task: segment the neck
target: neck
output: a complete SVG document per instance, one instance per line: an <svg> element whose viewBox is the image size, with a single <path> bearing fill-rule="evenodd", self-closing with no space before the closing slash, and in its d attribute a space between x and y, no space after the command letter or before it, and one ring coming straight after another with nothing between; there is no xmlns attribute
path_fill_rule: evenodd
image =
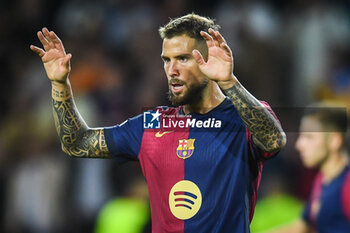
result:
<svg viewBox="0 0 350 233"><path fill-rule="evenodd" d="M321 167L320 169L323 177L323 183L327 184L328 183L329 183L341 173L347 164L348 162L348 157L347 153L342 151L339 151L329 155L329 157Z"/></svg>
<svg viewBox="0 0 350 233"><path fill-rule="evenodd" d="M198 100L194 101L194 103L189 103L191 104L184 105L184 113L187 114L195 112L197 113L204 114L210 111L216 107L225 100L225 96L222 92L217 83L213 81L209 81L207 88L204 89L201 96L200 96Z"/></svg>

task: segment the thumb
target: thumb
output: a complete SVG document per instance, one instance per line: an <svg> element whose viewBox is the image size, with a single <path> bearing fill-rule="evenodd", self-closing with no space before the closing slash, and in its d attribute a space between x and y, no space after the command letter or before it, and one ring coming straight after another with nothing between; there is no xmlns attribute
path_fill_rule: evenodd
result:
<svg viewBox="0 0 350 233"><path fill-rule="evenodd" d="M198 64L199 66L200 64L200 66L205 64L205 62L202 55L201 54L197 49L196 49L192 51L192 54Z"/></svg>
<svg viewBox="0 0 350 233"><path fill-rule="evenodd" d="M64 58L62 62L63 67L64 66L68 65L70 60L71 60L72 56L72 54L68 53L70 54L67 54Z"/></svg>

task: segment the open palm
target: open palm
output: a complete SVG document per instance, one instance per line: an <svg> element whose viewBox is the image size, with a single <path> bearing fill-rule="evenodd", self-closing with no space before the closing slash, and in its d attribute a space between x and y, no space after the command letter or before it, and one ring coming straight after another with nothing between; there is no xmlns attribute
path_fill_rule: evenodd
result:
<svg viewBox="0 0 350 233"><path fill-rule="evenodd" d="M233 58L231 50L228 46L226 42L219 32L212 30L214 29L209 29L209 33L202 31L201 35L206 41L208 48L208 58L206 63L203 57L198 50L193 50L193 55L197 62L201 71L210 79L217 82L224 81L228 81L232 77L233 69Z"/></svg>
<svg viewBox="0 0 350 233"><path fill-rule="evenodd" d="M71 68L70 65L71 54L66 54L64 47L61 41L53 31L49 32L46 27L37 33L37 35L42 44L44 49L37 47L32 45L30 46L31 50L38 54L41 58L45 68L48 78L52 81L63 83L66 82L69 73Z"/></svg>

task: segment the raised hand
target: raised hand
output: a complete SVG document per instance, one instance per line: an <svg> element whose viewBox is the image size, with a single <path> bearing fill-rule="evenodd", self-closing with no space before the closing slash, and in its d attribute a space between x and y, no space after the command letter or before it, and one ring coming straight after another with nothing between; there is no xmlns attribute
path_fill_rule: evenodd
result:
<svg viewBox="0 0 350 233"><path fill-rule="evenodd" d="M72 56L71 54L66 54L64 47L61 41L56 34L52 31L48 31L48 28L44 28L36 34L42 44L44 49L31 45L29 48L40 56L44 65L48 78L53 82L65 83L71 69L70 64L70 60Z"/></svg>
<svg viewBox="0 0 350 233"><path fill-rule="evenodd" d="M193 50L192 53L198 64L201 71L210 79L217 82L221 86L229 86L236 81L236 79L233 74L233 58L231 49L228 46L225 40L219 32L209 29L208 32L201 31L201 35L206 41L208 49L208 58L206 63L201 53L197 50Z"/></svg>

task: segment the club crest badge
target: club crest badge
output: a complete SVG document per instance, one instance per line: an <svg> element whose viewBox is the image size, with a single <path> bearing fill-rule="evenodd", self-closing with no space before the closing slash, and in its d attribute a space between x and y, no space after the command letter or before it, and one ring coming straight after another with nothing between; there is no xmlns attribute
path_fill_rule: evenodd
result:
<svg viewBox="0 0 350 233"><path fill-rule="evenodd" d="M180 139L179 142L179 144L177 148L177 156L182 159L185 159L190 157L193 153L195 148L194 145L195 139Z"/></svg>

